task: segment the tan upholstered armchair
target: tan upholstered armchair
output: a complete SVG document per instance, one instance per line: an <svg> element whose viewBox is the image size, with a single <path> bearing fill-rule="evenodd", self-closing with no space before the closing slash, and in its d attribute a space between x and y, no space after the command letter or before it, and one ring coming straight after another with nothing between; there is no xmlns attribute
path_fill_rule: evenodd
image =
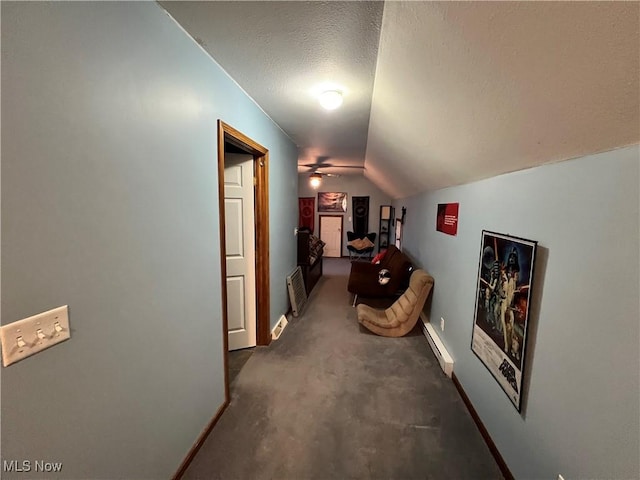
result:
<svg viewBox="0 0 640 480"><path fill-rule="evenodd" d="M412 330L417 322L421 311L432 289L434 281L433 277L423 270L417 269L412 273L408 289L392 306L385 310L379 310L363 304L357 305L357 315L359 323L374 333L382 336L395 337L404 336Z"/></svg>

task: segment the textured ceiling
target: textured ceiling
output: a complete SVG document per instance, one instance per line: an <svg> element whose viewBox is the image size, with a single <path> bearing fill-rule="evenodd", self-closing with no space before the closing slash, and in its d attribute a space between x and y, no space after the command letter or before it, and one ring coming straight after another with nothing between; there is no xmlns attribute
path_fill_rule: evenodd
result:
<svg viewBox="0 0 640 480"><path fill-rule="evenodd" d="M160 2L172 15L300 146L300 164L323 163L358 165L365 161L365 175L387 193L397 198L428 190L474 181L482 178L640 142L640 2L385 2L368 2ZM347 89L344 106L333 112L321 111L310 90L323 81L337 82Z"/></svg>
<svg viewBox="0 0 640 480"><path fill-rule="evenodd" d="M340 165L363 165L366 145L383 2L173 2L161 1L161 5L174 17L292 139L299 146L299 164L330 163ZM344 105L339 110L328 112L318 105L316 89L323 84L335 84L344 90ZM340 173L361 172L358 168Z"/></svg>
<svg viewBox="0 0 640 480"><path fill-rule="evenodd" d="M365 175L393 197L404 197L421 191L465 183L503 173L639 142L640 137L639 32L640 3L538 2L388 2L385 6L369 131Z"/></svg>

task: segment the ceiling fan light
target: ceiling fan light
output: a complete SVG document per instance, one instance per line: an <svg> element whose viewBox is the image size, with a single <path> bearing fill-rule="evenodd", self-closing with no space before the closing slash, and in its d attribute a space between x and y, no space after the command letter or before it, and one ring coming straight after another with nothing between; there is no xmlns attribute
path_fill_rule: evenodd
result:
<svg viewBox="0 0 640 480"><path fill-rule="evenodd" d="M322 92L319 96L319 102L321 106L327 110L334 110L338 108L342 105L343 101L343 97L341 92L337 90L329 90Z"/></svg>
<svg viewBox="0 0 640 480"><path fill-rule="evenodd" d="M317 188L319 187L321 183L322 175L318 173L314 173L310 175L310 186L313 188Z"/></svg>

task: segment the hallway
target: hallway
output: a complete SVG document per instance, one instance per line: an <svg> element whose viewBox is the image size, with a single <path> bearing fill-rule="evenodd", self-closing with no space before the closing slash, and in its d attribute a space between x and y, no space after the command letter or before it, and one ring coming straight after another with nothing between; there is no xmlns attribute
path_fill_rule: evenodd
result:
<svg viewBox="0 0 640 480"><path fill-rule="evenodd" d="M501 479L501 474L451 381L442 373L423 335L418 331L398 340L371 335L358 325L346 286L350 263L345 259L325 259L325 273L313 291L302 315L290 323L279 340L266 347L258 347L235 380L231 402L184 476L188 479L317 479L370 478Z"/></svg>

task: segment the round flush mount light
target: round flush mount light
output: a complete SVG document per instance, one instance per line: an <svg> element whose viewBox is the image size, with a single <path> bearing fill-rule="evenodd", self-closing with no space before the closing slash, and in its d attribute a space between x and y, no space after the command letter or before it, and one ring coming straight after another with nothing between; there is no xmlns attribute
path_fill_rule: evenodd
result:
<svg viewBox="0 0 640 480"><path fill-rule="evenodd" d="M322 177L320 173L314 173L310 175L310 184L312 188L317 188L320 186Z"/></svg>
<svg viewBox="0 0 640 480"><path fill-rule="evenodd" d="M326 90L321 93L318 98L320 105L327 110L334 110L338 108L342 105L343 101L343 96L341 91L335 90Z"/></svg>

